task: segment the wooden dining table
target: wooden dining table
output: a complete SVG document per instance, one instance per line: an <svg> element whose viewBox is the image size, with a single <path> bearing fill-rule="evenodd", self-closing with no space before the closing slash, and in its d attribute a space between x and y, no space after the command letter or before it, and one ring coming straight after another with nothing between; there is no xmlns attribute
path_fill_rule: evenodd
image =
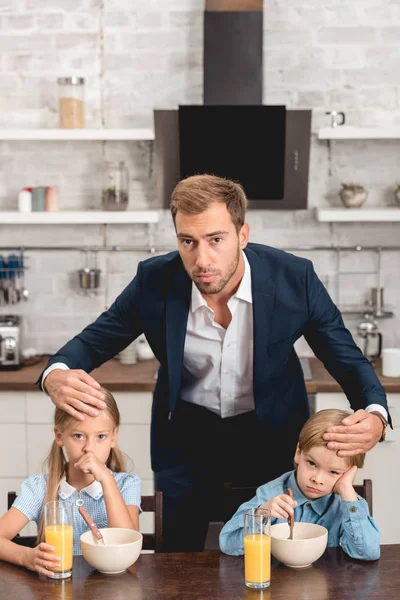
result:
<svg viewBox="0 0 400 600"><path fill-rule="evenodd" d="M400 600L400 545L386 545L381 547L381 557L379 561L365 562L349 559L340 548L328 548L322 557L310 567L305 569L293 569L285 567L273 559L270 587L262 591L246 589L244 581L243 557L230 557L217 552L142 554L134 565L124 573L112 576L103 575L90 567L82 557L75 557L72 578L64 581L55 581L22 568L0 561L0 598L6 600L195 600L374 600Z"/></svg>

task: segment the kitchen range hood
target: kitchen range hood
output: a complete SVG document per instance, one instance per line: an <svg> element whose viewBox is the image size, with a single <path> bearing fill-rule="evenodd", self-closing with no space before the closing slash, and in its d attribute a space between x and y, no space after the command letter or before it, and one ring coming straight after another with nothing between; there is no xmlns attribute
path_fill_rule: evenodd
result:
<svg viewBox="0 0 400 600"><path fill-rule="evenodd" d="M242 184L249 199L249 208L294 209L307 208L308 179L311 121L311 110L286 110L285 106L262 105L263 87L263 0L206 0L204 16L204 49L203 53L204 105L179 106L178 110L155 110L155 162L159 197L163 206L168 207L173 188L180 179L198 173L208 173L231 178Z"/></svg>

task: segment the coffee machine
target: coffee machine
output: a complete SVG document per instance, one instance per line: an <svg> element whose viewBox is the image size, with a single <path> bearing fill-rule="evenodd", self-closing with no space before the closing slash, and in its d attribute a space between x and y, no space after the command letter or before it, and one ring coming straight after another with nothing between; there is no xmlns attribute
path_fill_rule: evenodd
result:
<svg viewBox="0 0 400 600"><path fill-rule="evenodd" d="M21 354L22 345L21 344L21 319L19 316L7 315L0 315L0 369L17 369L22 365Z"/></svg>
<svg viewBox="0 0 400 600"><path fill-rule="evenodd" d="M364 346L362 349L364 356L373 364L375 363L376 359L380 357L382 348L382 334L379 330L378 323L371 314L365 314L362 322L358 325L357 330L358 335L364 338Z"/></svg>

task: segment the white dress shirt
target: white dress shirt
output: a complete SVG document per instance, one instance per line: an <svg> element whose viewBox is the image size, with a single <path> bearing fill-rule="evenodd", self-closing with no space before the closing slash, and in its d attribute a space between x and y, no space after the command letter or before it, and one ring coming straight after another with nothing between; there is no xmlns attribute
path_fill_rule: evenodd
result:
<svg viewBox="0 0 400 600"><path fill-rule="evenodd" d="M194 283L192 283L191 305L189 311L184 351L183 370L180 399L203 406L224 418L254 410L253 383L253 315L251 281L251 268L243 251L242 253L245 266L244 274L236 293L228 300L228 307L232 316L231 321L227 329L214 321L214 311L210 308Z"/></svg>

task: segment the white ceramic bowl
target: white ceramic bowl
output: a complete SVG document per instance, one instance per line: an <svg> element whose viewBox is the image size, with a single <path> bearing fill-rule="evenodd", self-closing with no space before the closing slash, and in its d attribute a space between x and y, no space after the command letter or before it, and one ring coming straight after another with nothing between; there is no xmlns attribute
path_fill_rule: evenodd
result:
<svg viewBox="0 0 400 600"><path fill-rule="evenodd" d="M297 568L304 568L309 566L321 556L326 549L328 538L328 532L326 528L320 525L300 522L295 522L293 533L294 540L288 539L289 535L289 525L286 523L279 523L271 526L271 552L273 556L288 567Z"/></svg>
<svg viewBox="0 0 400 600"><path fill-rule="evenodd" d="M96 543L90 530L81 535L80 540L83 556L90 565L99 571L106 574L116 574L121 573L135 563L139 556L142 548L143 538L142 534L136 531L125 528L100 528L105 542L104 546Z"/></svg>

